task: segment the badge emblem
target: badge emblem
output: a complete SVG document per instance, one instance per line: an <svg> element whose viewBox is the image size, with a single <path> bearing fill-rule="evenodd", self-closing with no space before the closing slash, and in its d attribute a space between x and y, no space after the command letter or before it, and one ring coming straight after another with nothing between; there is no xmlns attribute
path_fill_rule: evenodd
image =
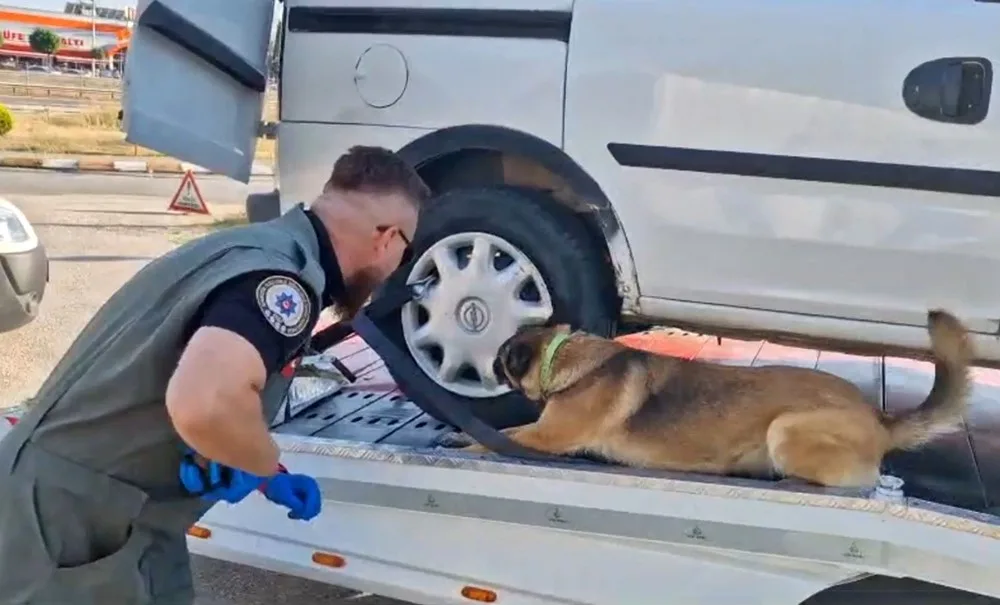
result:
<svg viewBox="0 0 1000 605"><path fill-rule="evenodd" d="M483 332L491 321L489 310L484 301L477 298L467 298L460 303L458 310L458 317L459 323L463 330L472 334L477 334Z"/></svg>
<svg viewBox="0 0 1000 605"><path fill-rule="evenodd" d="M305 331L308 326L311 315L311 306L312 302L302 286L294 279L285 276L275 275L267 278L260 282L256 290L256 299L259 307L270 325L281 334L288 337L294 337Z"/></svg>

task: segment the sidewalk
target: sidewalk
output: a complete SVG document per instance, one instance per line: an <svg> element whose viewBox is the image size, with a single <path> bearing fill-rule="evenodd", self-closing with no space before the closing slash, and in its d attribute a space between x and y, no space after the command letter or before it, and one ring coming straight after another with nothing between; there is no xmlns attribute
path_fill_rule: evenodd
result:
<svg viewBox="0 0 1000 605"><path fill-rule="evenodd" d="M56 170L66 172L114 172L164 174L182 174L190 170L197 174L212 174L212 172L196 165L165 157L127 157L91 156L69 157L48 157L29 154L0 152L0 168L22 168ZM273 168L268 162L254 162L251 176L273 176Z"/></svg>

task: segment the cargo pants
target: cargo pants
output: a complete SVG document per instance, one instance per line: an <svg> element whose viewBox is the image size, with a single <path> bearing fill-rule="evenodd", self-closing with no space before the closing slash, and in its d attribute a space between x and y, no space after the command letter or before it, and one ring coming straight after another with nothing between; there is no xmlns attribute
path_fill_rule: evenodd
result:
<svg viewBox="0 0 1000 605"><path fill-rule="evenodd" d="M185 532L177 529L177 504L152 500L145 491L46 451L28 439L21 425L0 442L0 602L4 605L191 605L195 599Z"/></svg>

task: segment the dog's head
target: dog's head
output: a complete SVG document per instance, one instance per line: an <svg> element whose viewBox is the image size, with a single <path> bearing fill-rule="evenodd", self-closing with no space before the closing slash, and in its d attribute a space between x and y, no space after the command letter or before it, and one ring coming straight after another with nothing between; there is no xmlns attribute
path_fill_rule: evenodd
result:
<svg viewBox="0 0 1000 605"><path fill-rule="evenodd" d="M521 392L531 400L540 400L551 386L545 382L551 382L557 371L558 352L570 338L572 331L569 325L561 324L556 326L530 326L522 327L499 347L493 370L497 378Z"/></svg>

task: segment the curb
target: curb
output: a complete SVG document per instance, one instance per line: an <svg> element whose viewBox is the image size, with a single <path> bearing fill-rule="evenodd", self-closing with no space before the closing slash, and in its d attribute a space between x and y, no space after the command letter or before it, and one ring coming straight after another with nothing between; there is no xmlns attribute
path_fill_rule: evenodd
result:
<svg viewBox="0 0 1000 605"><path fill-rule="evenodd" d="M114 172L160 174L183 174L189 170L198 175L210 175L215 173L199 166L167 158L156 158L148 160L119 160L80 158L0 157L0 168L21 168L54 170L66 172ZM255 162L251 170L251 176L273 176L273 170L271 166Z"/></svg>

